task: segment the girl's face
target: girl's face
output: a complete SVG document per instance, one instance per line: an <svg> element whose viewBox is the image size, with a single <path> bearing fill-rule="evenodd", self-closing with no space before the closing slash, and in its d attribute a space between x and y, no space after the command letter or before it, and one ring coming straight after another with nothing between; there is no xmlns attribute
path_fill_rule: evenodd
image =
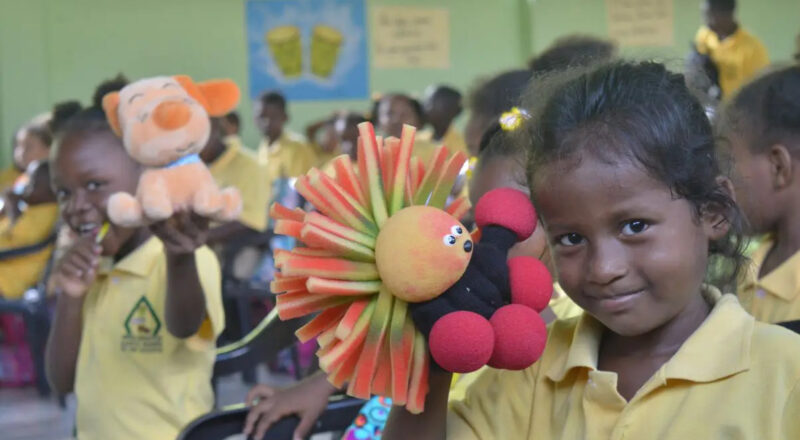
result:
<svg viewBox="0 0 800 440"><path fill-rule="evenodd" d="M107 214L108 197L117 192L135 193L141 168L126 152L119 139L111 131L97 131L95 132L78 132L65 135L58 146L52 161L52 184L64 220L72 232L80 236L95 235L105 222L109 222ZM127 244L138 230L123 228L112 224L102 243L102 255L115 256Z"/></svg>
<svg viewBox="0 0 800 440"><path fill-rule="evenodd" d="M378 112L379 130L386 136L394 136L400 138L403 124L408 124L421 129L421 122L412 105L409 100L401 96L393 96L381 101L378 108Z"/></svg>
<svg viewBox="0 0 800 440"><path fill-rule="evenodd" d="M700 292L707 266L709 240L723 238L728 228L714 227L721 219L712 215L697 216L689 201L673 196L669 187L651 177L638 166L626 161L610 164L586 154L577 165L558 162L540 172L533 188L538 211L544 222L560 284L572 299L616 334L624 336L642 335L682 317L696 316L700 307L706 307Z"/></svg>
<svg viewBox="0 0 800 440"><path fill-rule="evenodd" d="M737 202L747 219L751 232L755 234L762 234L772 230L782 202L776 201L775 187L772 172L774 165L768 154L752 152L745 141L745 136L737 135L730 135L727 143L733 163L731 176L734 187Z"/></svg>

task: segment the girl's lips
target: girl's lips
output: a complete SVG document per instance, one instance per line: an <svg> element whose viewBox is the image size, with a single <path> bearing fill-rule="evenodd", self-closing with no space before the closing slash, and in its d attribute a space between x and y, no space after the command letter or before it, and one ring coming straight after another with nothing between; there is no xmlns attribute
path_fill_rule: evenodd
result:
<svg viewBox="0 0 800 440"><path fill-rule="evenodd" d="M639 298L641 298L645 292L644 289L640 289L640 290L608 297L599 298L595 298L595 301L605 312L614 314L623 312L631 308Z"/></svg>

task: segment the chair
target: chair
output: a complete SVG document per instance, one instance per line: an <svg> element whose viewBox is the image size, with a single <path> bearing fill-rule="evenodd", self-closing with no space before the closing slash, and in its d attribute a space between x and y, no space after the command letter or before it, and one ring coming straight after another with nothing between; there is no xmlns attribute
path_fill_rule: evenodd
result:
<svg viewBox="0 0 800 440"><path fill-rule="evenodd" d="M46 344L50 328L50 317L45 290L46 281L51 270L53 262L51 256L37 286L30 289L19 299L10 299L0 298L0 313L13 313L22 315L26 329L26 336L31 352L35 373L37 390L42 397L48 397L51 391L46 378L44 356ZM9 259L16 258L41 251L54 243L56 239L55 233L42 241L32 245L0 251L0 262Z"/></svg>
<svg viewBox="0 0 800 440"><path fill-rule="evenodd" d="M196 419L184 428L177 440L220 440L232 435L241 434L248 411L248 409L241 404L210 413ZM365 401L349 397L332 396L326 409L313 426L310 434L314 434L330 432L342 432L347 429L358 414ZM277 440L292 439L293 433L299 421L299 417L291 416L280 420L272 426L261 440Z"/></svg>
<svg viewBox="0 0 800 440"><path fill-rule="evenodd" d="M213 379L214 383L218 377L254 369L259 364L264 361L275 357L280 351L293 346L296 341L294 332L306 322L308 318L299 318L283 321L278 316L277 309L273 308L271 312L252 330L241 340L218 348L214 368Z"/></svg>

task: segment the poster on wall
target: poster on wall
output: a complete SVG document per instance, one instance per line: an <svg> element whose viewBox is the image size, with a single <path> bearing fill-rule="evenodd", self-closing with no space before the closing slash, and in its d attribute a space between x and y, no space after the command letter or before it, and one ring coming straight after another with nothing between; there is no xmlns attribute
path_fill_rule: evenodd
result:
<svg viewBox="0 0 800 440"><path fill-rule="evenodd" d="M674 23L673 0L606 0L606 5L609 35L611 39L623 46L672 46L674 42Z"/></svg>
<svg viewBox="0 0 800 440"><path fill-rule="evenodd" d="M369 85L364 0L248 0L246 4L246 19L249 62L250 96L255 98L265 91L275 89L280 90L289 100L367 99Z"/></svg>
<svg viewBox="0 0 800 440"><path fill-rule="evenodd" d="M449 10L440 8L397 6L374 6L373 11L372 31L373 45L373 65L378 68L422 68L445 69L450 67L450 43Z"/></svg>

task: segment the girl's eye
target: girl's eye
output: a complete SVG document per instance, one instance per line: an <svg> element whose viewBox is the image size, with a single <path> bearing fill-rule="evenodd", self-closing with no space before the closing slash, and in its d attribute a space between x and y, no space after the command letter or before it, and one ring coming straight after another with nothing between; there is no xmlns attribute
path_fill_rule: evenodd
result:
<svg viewBox="0 0 800 440"><path fill-rule="evenodd" d="M463 230L462 227L456 225L451 228L451 234L455 236L459 236L463 234Z"/></svg>
<svg viewBox="0 0 800 440"><path fill-rule="evenodd" d="M100 188L101 185L102 184L96 181L90 181L86 184L86 188L90 191L94 191Z"/></svg>
<svg viewBox="0 0 800 440"><path fill-rule="evenodd" d="M635 235L643 232L648 229L649 225L645 221L641 220L632 220L624 223L622 230L622 234L628 236Z"/></svg>
<svg viewBox="0 0 800 440"><path fill-rule="evenodd" d="M451 246L455 245L456 241L457 241L455 236L453 235L445 235L443 238L443 243L447 246Z"/></svg>
<svg viewBox="0 0 800 440"><path fill-rule="evenodd" d="M582 244L584 240L582 236L576 233L569 233L558 237L557 242L559 245L566 246L576 246Z"/></svg>
<svg viewBox="0 0 800 440"><path fill-rule="evenodd" d="M56 192L56 196L58 200L61 200L67 197L68 196L68 192L66 190L62 189L58 189Z"/></svg>

